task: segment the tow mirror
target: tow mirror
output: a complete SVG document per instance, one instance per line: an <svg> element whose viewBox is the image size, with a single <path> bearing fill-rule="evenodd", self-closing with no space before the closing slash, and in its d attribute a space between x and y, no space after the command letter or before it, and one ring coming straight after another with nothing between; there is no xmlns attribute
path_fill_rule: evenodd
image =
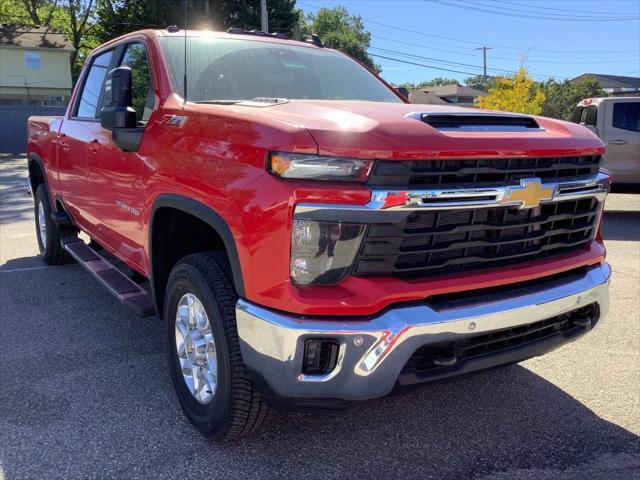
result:
<svg viewBox="0 0 640 480"><path fill-rule="evenodd" d="M100 121L103 128L111 130L113 141L123 151L132 152L138 150L143 136L144 128L138 127L136 111L132 107L132 70L128 67L118 67L108 72L105 82L105 95L110 96L110 105L103 107L100 113Z"/></svg>
<svg viewBox="0 0 640 480"><path fill-rule="evenodd" d="M136 112L132 107L132 73L130 67L118 67L109 72L105 80L105 90L104 94L110 99L110 105L101 108L100 119L102 127L111 130L119 128L135 128L137 124Z"/></svg>

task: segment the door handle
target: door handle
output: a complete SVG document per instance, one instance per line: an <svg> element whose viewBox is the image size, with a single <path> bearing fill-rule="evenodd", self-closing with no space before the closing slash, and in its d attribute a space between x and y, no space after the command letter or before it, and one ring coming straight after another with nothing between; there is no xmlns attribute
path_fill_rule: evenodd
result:
<svg viewBox="0 0 640 480"><path fill-rule="evenodd" d="M624 140L613 140L609 142L609 144L614 145L626 145L628 142Z"/></svg>

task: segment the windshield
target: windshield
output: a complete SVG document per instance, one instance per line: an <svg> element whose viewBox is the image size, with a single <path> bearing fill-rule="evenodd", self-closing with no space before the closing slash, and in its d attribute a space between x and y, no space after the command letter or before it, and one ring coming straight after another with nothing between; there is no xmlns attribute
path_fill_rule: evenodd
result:
<svg viewBox="0 0 640 480"><path fill-rule="evenodd" d="M295 99L341 100L354 100L401 103L400 99L387 87L361 65L344 55L331 51L297 45L286 45L270 42L209 37L187 37L188 100L192 101L249 100L260 97ZM165 55L175 91L183 97L184 51L184 37L159 37Z"/></svg>

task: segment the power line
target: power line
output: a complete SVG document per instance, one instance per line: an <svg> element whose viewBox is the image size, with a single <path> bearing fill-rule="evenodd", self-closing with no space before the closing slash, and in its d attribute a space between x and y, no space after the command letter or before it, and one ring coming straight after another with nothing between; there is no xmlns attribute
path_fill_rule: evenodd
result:
<svg viewBox="0 0 640 480"><path fill-rule="evenodd" d="M527 12L527 14L506 12L499 10L493 10L489 7L485 5L472 3L468 0L465 4L456 3L444 0L424 0L432 3L445 6L463 9L473 11L501 15L511 17L544 20L569 21L595 21L599 22L610 21L632 21L640 19L640 17L599 18L574 17L563 18L549 14L545 15L540 14L537 12ZM501 10L509 10L517 12L518 10L504 8Z"/></svg>
<svg viewBox="0 0 640 480"><path fill-rule="evenodd" d="M612 11L589 11L569 9L564 9L554 8L546 6L538 6L531 4L524 4L507 0L487 0L495 3L504 4L508 4L516 6L520 6L528 8L538 9L546 11L550 10L574 13L581 13L597 15L610 15Z"/></svg>
<svg viewBox="0 0 640 480"><path fill-rule="evenodd" d="M436 66L419 63L413 62L385 56L376 54L372 54L368 54L373 57L386 59L397 62L429 68L441 71L445 71L455 73L459 73L474 76L478 74L471 72L449 69L445 68Z"/></svg>
<svg viewBox="0 0 640 480"><path fill-rule="evenodd" d="M569 15L565 13L539 12L529 10L515 9L506 7L504 2L500 2L500 10L530 14L548 16L554 18L556 17L561 20L566 18L579 19L583 19L589 21L605 21L626 20L630 17L612 17L610 13L607 13L603 18L603 15L580 15L578 11L574 11ZM498 8L491 5L486 5L482 3L471 1L470 3L479 7L488 8ZM495 2L495 0L489 0L487 1ZM568 10L560 10L564 12Z"/></svg>
<svg viewBox="0 0 640 480"><path fill-rule="evenodd" d="M477 55L469 52L433 47L430 42L428 45L423 44L413 43L383 36L378 34L375 30L370 30L374 34L372 40L376 40L380 39L394 43L404 45L411 46L423 49L455 54L458 55L477 58ZM564 61L548 61L533 59L528 56L527 59L527 63L554 64L567 64L584 65L585 63L592 64L606 64L625 63L637 58L635 57L630 59L627 55L624 59L619 60L597 61L580 61L576 62ZM494 56L492 54L492 59L510 61L520 61L519 58L512 57ZM437 42L431 42L434 43L441 44Z"/></svg>
<svg viewBox="0 0 640 480"><path fill-rule="evenodd" d="M474 46L478 44L478 40L472 41L428 33L421 31L413 30L398 26L375 21L361 17L365 23L382 26L398 31L407 32L422 36L444 39L456 42L469 44ZM606 51L576 51L562 50L540 49L536 49L536 51L550 53L572 54L607 55L614 54L637 53L637 49L628 50ZM526 50L526 48L518 47L511 45L502 45L494 43L480 42L495 48L500 48L521 51ZM305 1L300 1L301 4L317 9L324 8L309 3Z"/></svg>

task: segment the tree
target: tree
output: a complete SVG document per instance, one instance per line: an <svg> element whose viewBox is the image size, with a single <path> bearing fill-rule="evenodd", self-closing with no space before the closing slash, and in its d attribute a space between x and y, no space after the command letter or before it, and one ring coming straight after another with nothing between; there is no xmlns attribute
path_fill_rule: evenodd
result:
<svg viewBox="0 0 640 480"><path fill-rule="evenodd" d="M525 68L521 67L513 77L495 77L495 84L489 90L489 96L478 98L478 106L482 108L505 111L537 115L541 113L545 99L545 95L541 87L537 84L528 76Z"/></svg>
<svg viewBox="0 0 640 480"><path fill-rule="evenodd" d="M554 118L569 120L578 102L585 98L608 96L594 77L586 77L573 84L567 80L560 82L551 79L541 85L545 95L545 100L542 111L542 115Z"/></svg>
<svg viewBox="0 0 640 480"><path fill-rule="evenodd" d="M381 67L374 62L371 56L367 53L371 40L371 33L365 29L362 18L357 15L350 15L345 7L340 6L333 8L322 8L315 13L308 16L308 23L301 33L313 33L318 34L324 43L331 47L348 54L376 72L380 73Z"/></svg>
<svg viewBox="0 0 640 480"><path fill-rule="evenodd" d="M150 28L164 28L170 25L184 26L184 1L170 0L101 0L97 13L100 38L104 41L137 29ZM189 28L223 30L234 27L252 30L260 30L260 2L256 0L187 0L188 12L187 20ZM273 32L279 32L292 35L299 23L300 11L295 8L295 0L268 0L269 29Z"/></svg>
<svg viewBox="0 0 640 480"><path fill-rule="evenodd" d="M494 77L489 76L486 78L482 75L474 75L476 76L469 77L464 80L464 84L468 87L478 90L487 92L486 91L495 85L495 81Z"/></svg>

